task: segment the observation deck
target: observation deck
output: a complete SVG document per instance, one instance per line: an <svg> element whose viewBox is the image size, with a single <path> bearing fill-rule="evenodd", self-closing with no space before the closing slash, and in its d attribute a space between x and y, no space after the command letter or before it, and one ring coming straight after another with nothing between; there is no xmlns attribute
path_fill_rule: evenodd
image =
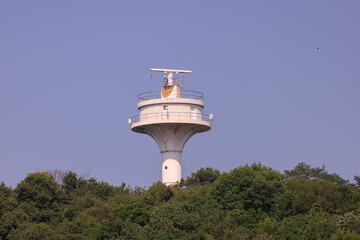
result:
<svg viewBox="0 0 360 240"><path fill-rule="evenodd" d="M153 91L141 93L137 97L137 107L140 111L140 115L132 117L129 122L133 131L138 132L143 132L136 128L143 125L153 124L172 123L197 124L204 125L203 131L208 131L211 127L211 118L209 115L202 113L202 109L205 107L204 102L204 97L203 93L196 91L180 90L176 98L164 97L162 95L162 91Z"/></svg>

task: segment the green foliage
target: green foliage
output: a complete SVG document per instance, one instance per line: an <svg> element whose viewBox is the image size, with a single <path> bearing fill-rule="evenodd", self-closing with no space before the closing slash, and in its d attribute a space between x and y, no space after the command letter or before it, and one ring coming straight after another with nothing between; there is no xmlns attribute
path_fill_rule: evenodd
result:
<svg viewBox="0 0 360 240"><path fill-rule="evenodd" d="M149 190L144 193L144 201L148 204L152 205L161 203L162 202L166 202L171 199L174 195L173 191L171 187L167 186L160 182L157 182L150 187Z"/></svg>
<svg viewBox="0 0 360 240"><path fill-rule="evenodd" d="M360 217L355 214L354 211L351 211L337 216L337 226L344 232L350 232L360 234Z"/></svg>
<svg viewBox="0 0 360 240"><path fill-rule="evenodd" d="M115 188L109 184L101 181L101 182L96 185L94 189L94 192L96 196L104 200L105 200L111 196L113 196L115 191Z"/></svg>
<svg viewBox="0 0 360 240"><path fill-rule="evenodd" d="M322 208L315 204L308 213L304 214L300 214L286 218L280 224L280 226L276 234L278 238L287 239L302 239L306 240L311 239L330 239L331 235L336 231L336 218L330 214L322 210Z"/></svg>
<svg viewBox="0 0 360 240"><path fill-rule="evenodd" d="M11 210L11 209L15 207L15 202L11 197L11 189L5 186L6 185L2 182L0 185L0 219L4 213Z"/></svg>
<svg viewBox="0 0 360 240"><path fill-rule="evenodd" d="M169 203L161 206L155 207L151 213L150 223L149 225L152 230L154 239L184 239L186 235L196 233L200 224L200 218L199 213L191 210L187 203L177 204L179 203L173 204ZM159 232L159 229L164 230Z"/></svg>
<svg viewBox="0 0 360 240"><path fill-rule="evenodd" d="M341 230L337 230L336 233L335 233L331 236L330 240L358 240L360 239L360 235L354 232L348 231L345 232Z"/></svg>
<svg viewBox="0 0 360 240"><path fill-rule="evenodd" d="M139 224L139 225L144 226L149 220L149 212L144 203L138 202L137 203L129 204L124 204L115 209L115 211L119 217L125 220L129 220Z"/></svg>
<svg viewBox="0 0 360 240"><path fill-rule="evenodd" d="M283 174L268 167L262 166L259 162L259 164L246 165L235 169L227 173L222 174L217 181L213 182L213 187L212 196L220 205L222 209L229 211L237 209L241 211L241 213L238 218L240 222L245 221L251 221L250 218L261 217L264 213L279 217L284 215L288 208L290 202L288 194L286 192L285 183ZM245 211L250 211L249 213L245 213Z"/></svg>
<svg viewBox="0 0 360 240"><path fill-rule="evenodd" d="M286 175L258 163L238 167L227 173L221 173L211 168L202 168L195 172L178 186L167 186L158 181L147 189L138 187L131 189L124 184L116 188L105 182L98 182L95 178L85 179L70 171L64 173L59 181L61 185L54 181L54 177L47 172L29 174L15 189L7 188L3 182L0 186L0 239L50 239L54 240L73 239L188 239L200 240L227 239L254 239L258 240L293 239L360 239L360 196L359 183L351 184L334 174L328 174L324 168L313 168L301 162L294 170L286 171Z"/></svg>
<svg viewBox="0 0 360 240"><path fill-rule="evenodd" d="M80 179L77 178L77 174L71 171L70 171L63 177L62 182L63 182L62 187L65 191L66 193L70 193L74 191L79 185Z"/></svg>
<svg viewBox="0 0 360 240"><path fill-rule="evenodd" d="M27 176L15 189L16 199L19 204L30 202L33 202L36 208L43 209L49 208L51 209L55 208L57 204L60 204L63 200L63 195L60 190L60 186L55 182L53 178L50 174L42 173L32 173Z"/></svg>
<svg viewBox="0 0 360 240"><path fill-rule="evenodd" d="M71 171L70 171L63 177L62 182L62 188L67 195L70 199L73 195L79 196L83 196L90 191L94 190L97 186L99 183L93 178L91 178L87 180L80 177L77 177L77 174ZM102 196L101 195L102 193L100 187L95 194L96 194L100 197L107 197L106 195ZM101 186L102 185L106 183L100 182Z"/></svg>
<svg viewBox="0 0 360 240"><path fill-rule="evenodd" d="M92 238L87 237L80 234L69 234L65 233L63 234L59 234L51 236L44 238L44 240L92 240Z"/></svg>
<svg viewBox="0 0 360 240"><path fill-rule="evenodd" d="M185 182L184 185L188 187L193 186L208 184L210 184L214 182L220 176L220 172L219 170L207 167L208 168L201 168L195 173L191 173L191 177L188 177Z"/></svg>
<svg viewBox="0 0 360 240"><path fill-rule="evenodd" d="M15 229L12 229L7 237L8 240L17 239L38 240L43 240L45 237L53 235L54 233L53 227L44 223L26 223L19 226Z"/></svg>
<svg viewBox="0 0 360 240"><path fill-rule="evenodd" d="M70 221L75 217L78 212L76 209L77 208L71 207L66 208L63 212L64 214L64 216L65 218Z"/></svg>
<svg viewBox="0 0 360 240"><path fill-rule="evenodd" d="M2 215L0 222L0 235L2 239L6 239L7 235L13 230L18 228L18 227L24 223L29 222L30 222L30 217L23 209L17 208L12 211L7 212Z"/></svg>
<svg viewBox="0 0 360 240"><path fill-rule="evenodd" d="M354 176L354 179L356 183L357 188L358 187L360 187L360 176Z"/></svg>
<svg viewBox="0 0 360 240"><path fill-rule="evenodd" d="M268 217L263 220L259 222L255 239L273 239L275 234L279 227L279 223L274 219Z"/></svg>
<svg viewBox="0 0 360 240"><path fill-rule="evenodd" d="M299 178L309 180L317 178L320 179L325 180L338 185L340 186L344 186L350 182L343 179L338 175L336 173L330 174L325 170L325 165L323 165L320 169L319 167L313 168L312 169L310 165L308 165L303 162L297 165L293 170L286 170L284 171L287 179L290 178Z"/></svg>
<svg viewBox="0 0 360 240"><path fill-rule="evenodd" d="M308 213L304 214L300 214L287 218L282 221L277 234L280 238L289 239L330 239L331 235L336 231L336 218L330 214L322 210L322 208L315 204Z"/></svg>
<svg viewBox="0 0 360 240"><path fill-rule="evenodd" d="M342 208L343 198L341 191L341 187L332 183L326 181L322 181L318 179L310 180L309 181L302 179L292 179L288 181L288 188L295 193L295 197L294 197L290 211L293 214L303 213L308 212L315 203L322 207L326 211L334 213L338 211Z"/></svg>

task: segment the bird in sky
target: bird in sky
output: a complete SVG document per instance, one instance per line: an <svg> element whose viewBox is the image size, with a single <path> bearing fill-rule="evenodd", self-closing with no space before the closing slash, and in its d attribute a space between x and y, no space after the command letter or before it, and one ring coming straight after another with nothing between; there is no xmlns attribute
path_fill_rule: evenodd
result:
<svg viewBox="0 0 360 240"><path fill-rule="evenodd" d="M316 47L317 52L320 52L320 48L318 47Z"/></svg>

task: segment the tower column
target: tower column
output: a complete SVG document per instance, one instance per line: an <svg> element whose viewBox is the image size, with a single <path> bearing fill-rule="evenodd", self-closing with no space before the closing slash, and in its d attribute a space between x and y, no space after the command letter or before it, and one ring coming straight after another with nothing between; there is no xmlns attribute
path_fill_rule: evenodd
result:
<svg viewBox="0 0 360 240"><path fill-rule="evenodd" d="M167 185L172 185L177 183L180 182L181 178L181 152L179 151L165 151L160 153L162 153L162 182Z"/></svg>

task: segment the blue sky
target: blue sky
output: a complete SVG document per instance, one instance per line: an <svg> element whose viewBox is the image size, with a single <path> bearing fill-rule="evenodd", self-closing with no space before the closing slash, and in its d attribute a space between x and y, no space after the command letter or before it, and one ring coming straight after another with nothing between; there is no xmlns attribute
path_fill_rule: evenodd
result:
<svg viewBox="0 0 360 240"><path fill-rule="evenodd" d="M359 1L156 1L0 1L0 181L13 188L30 172L49 169L72 170L81 174L90 170L90 176L117 186L124 182L131 186L148 186L161 179L161 155L156 144L150 137L132 132L127 123L127 119L138 114L136 107L136 95L145 91L161 89L162 75L149 72L149 68L180 68L180 53L183 53L183 67L194 72L185 76L185 89L204 92L206 104L205 112L215 114L212 131L194 136L186 145L183 153L182 176L186 177L202 167L213 167L225 172L242 165L260 161L264 164L280 171L292 168L303 161L313 166L325 165L329 172L335 172L346 179L352 179L354 175L360 175L360 62Z"/></svg>

